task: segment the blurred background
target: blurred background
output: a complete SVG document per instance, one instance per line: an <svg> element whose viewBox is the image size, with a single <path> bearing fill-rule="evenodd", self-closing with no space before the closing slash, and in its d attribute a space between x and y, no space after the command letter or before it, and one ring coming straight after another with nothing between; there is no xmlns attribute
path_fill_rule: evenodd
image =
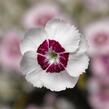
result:
<svg viewBox="0 0 109 109"><path fill-rule="evenodd" d="M109 109L109 0L0 0L0 109ZM88 51L91 60L90 62L89 69L82 75L80 77L79 81L73 89L68 89L64 91L58 92L52 92L46 88L38 89L40 88L35 88L30 84L26 81L20 70L20 62L22 57L19 46L21 41L23 38L26 31L31 28L38 27L42 27L47 23L45 22L55 17L60 18L77 26L81 33L85 36L89 46Z"/></svg>

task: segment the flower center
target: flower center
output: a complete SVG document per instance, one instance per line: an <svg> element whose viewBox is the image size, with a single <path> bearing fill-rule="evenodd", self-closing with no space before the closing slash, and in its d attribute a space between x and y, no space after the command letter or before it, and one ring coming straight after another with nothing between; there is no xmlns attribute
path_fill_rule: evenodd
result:
<svg viewBox="0 0 109 109"><path fill-rule="evenodd" d="M56 62L58 59L58 54L50 49L46 55L46 56L50 63Z"/></svg>
<svg viewBox="0 0 109 109"><path fill-rule="evenodd" d="M45 70L47 71L45 72L54 73L58 73L64 70L65 70L65 69L67 65L69 54L70 53L66 53L64 48L59 44L60 43L54 40L46 40L38 47L37 54L38 52L37 59L38 63L44 71Z"/></svg>
<svg viewBox="0 0 109 109"><path fill-rule="evenodd" d="M56 59L57 58L57 54L54 52L52 52L50 53L51 59Z"/></svg>
<svg viewBox="0 0 109 109"><path fill-rule="evenodd" d="M94 40L96 45L102 45L106 43L108 39L108 35L104 33L100 33L96 34L95 40Z"/></svg>

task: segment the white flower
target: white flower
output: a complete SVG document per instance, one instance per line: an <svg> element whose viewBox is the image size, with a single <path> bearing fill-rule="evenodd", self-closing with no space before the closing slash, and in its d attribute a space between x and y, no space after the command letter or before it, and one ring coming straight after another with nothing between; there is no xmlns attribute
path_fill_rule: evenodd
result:
<svg viewBox="0 0 109 109"><path fill-rule="evenodd" d="M24 53L23 58L21 64L21 68L26 77L27 81L28 81L33 84L33 86L37 87L41 87L44 86L47 88L52 90L53 91L59 91L64 90L67 88L73 88L77 82L78 79L80 74L82 74L88 66L88 61L89 61L88 57L86 53L86 43L83 37L81 37L79 32L77 31L75 27L70 25L70 24L65 23L65 22L58 19L52 19L54 20L50 20L46 25L44 29L41 28L33 29L28 32L27 33L22 43L21 44L21 51L23 55Z"/></svg>
<svg viewBox="0 0 109 109"><path fill-rule="evenodd" d="M9 70L9 69L12 70L12 69L17 71L21 70L19 69L20 67L20 63L22 56L20 50L20 43L23 38L22 35L23 37L23 33L15 29L11 29L9 30L3 34L2 35L3 37L1 41L0 47L0 51L1 63L3 67Z"/></svg>
<svg viewBox="0 0 109 109"><path fill-rule="evenodd" d="M88 52L91 56L96 55L107 54L109 51L109 21L106 19L104 19L104 20L96 22L93 23L85 27L84 32L85 35L88 42L89 47Z"/></svg>
<svg viewBox="0 0 109 109"><path fill-rule="evenodd" d="M55 5L54 5L50 4L52 5L44 3L43 5L42 3L37 5L36 5L29 9L26 13L23 18L23 23L26 28L41 27L43 27L46 23L46 22L54 17L59 15L58 10L59 10L57 6Z"/></svg>
<svg viewBox="0 0 109 109"><path fill-rule="evenodd" d="M45 26L46 23L50 20L54 18L60 18L71 22L72 24L73 20L71 20L70 16L69 16L62 12L58 5L53 3L40 3L38 4L34 6L33 6L28 10L27 11L24 15L22 21L22 25L23 23L24 27L28 29L37 27L41 27Z"/></svg>

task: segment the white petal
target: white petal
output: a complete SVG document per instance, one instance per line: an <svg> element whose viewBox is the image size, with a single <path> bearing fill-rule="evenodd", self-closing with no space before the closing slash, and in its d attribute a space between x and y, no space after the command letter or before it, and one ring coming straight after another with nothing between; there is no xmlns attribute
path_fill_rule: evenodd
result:
<svg viewBox="0 0 109 109"><path fill-rule="evenodd" d="M66 68L69 74L72 76L76 77L77 75L77 77L84 72L85 72L85 71L88 67L89 62L89 58L87 54L87 52L88 46L84 37L82 36L81 35L80 47L79 48L75 53L75 54L70 53L68 63L67 68Z"/></svg>
<svg viewBox="0 0 109 109"><path fill-rule="evenodd" d="M30 52L26 52L23 56L21 63L21 70L23 73L24 74L28 74L32 72L37 69L37 71L38 71L42 70L38 64L37 63L37 56L36 58L37 54L35 52L29 51Z"/></svg>
<svg viewBox="0 0 109 109"><path fill-rule="evenodd" d="M20 47L21 49L22 54L23 54L28 51L36 51L38 46L46 39L46 33L43 29L39 28L35 28L30 30L26 33L26 34L22 42Z"/></svg>
<svg viewBox="0 0 109 109"><path fill-rule="evenodd" d="M26 80L31 83L34 87L39 87L40 89L43 85L44 87L44 84L42 80L43 78L43 74L45 73L44 70L38 71L39 70L35 70L29 74L26 75Z"/></svg>
<svg viewBox="0 0 109 109"><path fill-rule="evenodd" d="M79 54L87 53L88 47L87 41L84 36L81 36L81 39L79 47L77 51L78 55Z"/></svg>
<svg viewBox="0 0 109 109"><path fill-rule="evenodd" d="M59 41L62 46L64 47L67 52L73 52L77 50L79 43L80 39L80 35L79 31L74 27L76 26L72 26L69 24L65 23L65 22L58 19L54 19L50 21L46 24L45 29L48 35L49 40L50 39L53 39Z"/></svg>
<svg viewBox="0 0 109 109"><path fill-rule="evenodd" d="M76 77L71 77L65 70L64 72L58 73L52 73L54 74L50 73L45 73L43 81L44 81L44 86L53 91L58 91L65 90L67 88L73 88L77 82L79 77L74 78Z"/></svg>
<svg viewBox="0 0 109 109"><path fill-rule="evenodd" d="M74 77L78 77L80 74L84 73L87 68L88 68L89 60L88 56L85 54L77 54L79 55L75 54L77 55L71 54L69 56L68 64L66 69L70 75Z"/></svg>
<svg viewBox="0 0 109 109"><path fill-rule="evenodd" d="M30 77L30 76L27 75L26 78L29 82L33 84L33 86L38 87L42 87L43 86L53 91L58 91L65 90L67 88L73 88L77 82L79 77L71 77L67 72L55 73L47 73L43 71L38 73L37 74L37 69L35 72L34 70L34 75Z"/></svg>

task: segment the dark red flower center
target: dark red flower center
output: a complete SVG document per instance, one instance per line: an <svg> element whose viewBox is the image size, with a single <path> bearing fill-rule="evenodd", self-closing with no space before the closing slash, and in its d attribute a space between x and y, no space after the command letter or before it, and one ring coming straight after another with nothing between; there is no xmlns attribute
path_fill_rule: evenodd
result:
<svg viewBox="0 0 109 109"><path fill-rule="evenodd" d="M38 52L37 59L38 63L44 71L45 69L47 73L48 72L53 73L58 73L64 70L65 70L65 69L67 65L69 54L70 53L66 53L64 48L59 44L60 43L54 40L46 40L38 47L37 54Z"/></svg>

